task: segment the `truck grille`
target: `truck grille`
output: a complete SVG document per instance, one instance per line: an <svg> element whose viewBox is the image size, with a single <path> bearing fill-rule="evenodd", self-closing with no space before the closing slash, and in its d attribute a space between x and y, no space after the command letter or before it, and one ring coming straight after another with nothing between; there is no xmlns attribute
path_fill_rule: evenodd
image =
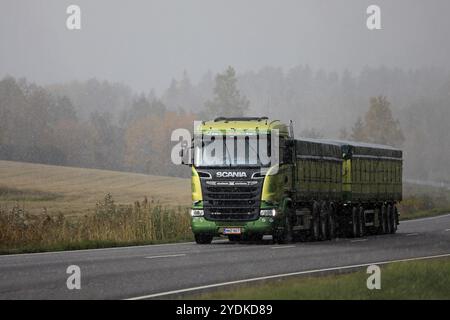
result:
<svg viewBox="0 0 450 320"><path fill-rule="evenodd" d="M262 180L242 181L208 181L202 179L202 186L204 210L205 218L209 220L224 221L246 221L258 219L259 214ZM239 186L234 185L234 183L239 183ZM222 185L225 183L230 185Z"/></svg>

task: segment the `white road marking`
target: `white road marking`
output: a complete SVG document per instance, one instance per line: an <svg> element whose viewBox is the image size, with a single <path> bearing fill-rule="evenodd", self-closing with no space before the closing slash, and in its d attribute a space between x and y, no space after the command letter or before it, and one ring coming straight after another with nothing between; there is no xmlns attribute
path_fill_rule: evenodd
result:
<svg viewBox="0 0 450 320"><path fill-rule="evenodd" d="M406 234L406 236L416 236L420 234L418 233L408 233L410 234Z"/></svg>
<svg viewBox="0 0 450 320"><path fill-rule="evenodd" d="M93 252L105 251L116 250L120 250L138 248L142 248L149 247L147 248L159 247L179 245L195 244L195 242L180 242L178 243L155 244L142 245L134 246L113 247L107 248L98 248L88 249L74 250L54 251L44 252L30 253L14 254L10 254L0 255L0 259L3 258L19 256L24 257L28 256L41 255L55 254L70 253L80 253L92 251Z"/></svg>
<svg viewBox="0 0 450 320"><path fill-rule="evenodd" d="M393 260L382 261L353 265L341 266L328 268L303 271L281 274L252 278L245 279L227 282L218 283L207 285L176 290L164 292L157 293L141 296L125 299L128 300L139 300L152 298L188 292L205 289L237 284L252 282L271 279L280 278L298 275L317 273L331 271L346 269L359 268L364 267L375 264L376 265L380 265L399 262L413 261L418 260L422 260L445 257L450 257L450 252L445 254L410 258Z"/></svg>
<svg viewBox="0 0 450 320"><path fill-rule="evenodd" d="M272 249L280 249L293 248L297 246L294 245L291 245L287 246L276 246L270 248Z"/></svg>
<svg viewBox="0 0 450 320"><path fill-rule="evenodd" d="M446 233L448 231L450 231L450 227L449 229L445 229Z"/></svg>
<svg viewBox="0 0 450 320"><path fill-rule="evenodd" d="M353 240L349 241L353 243L354 242L364 242L369 240L367 239L358 239L357 240Z"/></svg>
<svg viewBox="0 0 450 320"><path fill-rule="evenodd" d="M174 257L187 256L185 255L187 254L172 254L168 255L164 255L152 256L148 256L144 258L148 259L165 258Z"/></svg>

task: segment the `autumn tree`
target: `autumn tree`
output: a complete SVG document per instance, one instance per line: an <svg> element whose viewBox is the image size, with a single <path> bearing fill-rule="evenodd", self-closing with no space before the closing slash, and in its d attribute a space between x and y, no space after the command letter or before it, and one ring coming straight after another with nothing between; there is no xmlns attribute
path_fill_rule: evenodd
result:
<svg viewBox="0 0 450 320"><path fill-rule="evenodd" d="M231 67L229 67L224 73L216 75L215 86L213 92L214 96L213 99L206 102L204 115L208 117L221 116L243 116L249 107L249 101L245 96L241 96L241 94L237 88L237 79L235 70Z"/></svg>
<svg viewBox="0 0 450 320"><path fill-rule="evenodd" d="M357 141L366 141L366 142L382 144L397 146L401 146L405 139L401 130L400 125L398 120L393 118L392 112L390 108L390 104L386 97L382 96L370 98L370 106L364 117L364 122L360 117L352 128L351 139Z"/></svg>
<svg viewBox="0 0 450 320"><path fill-rule="evenodd" d="M390 108L390 103L385 96L378 96L370 99L370 107L364 118L365 120L365 133L369 142L398 146L402 145L405 139L401 130L400 125L398 120L393 118L392 112Z"/></svg>

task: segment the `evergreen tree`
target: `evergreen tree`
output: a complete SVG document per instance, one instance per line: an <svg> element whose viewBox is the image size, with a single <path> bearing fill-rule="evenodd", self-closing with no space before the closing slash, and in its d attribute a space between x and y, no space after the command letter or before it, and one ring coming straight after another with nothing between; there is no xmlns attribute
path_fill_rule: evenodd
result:
<svg viewBox="0 0 450 320"><path fill-rule="evenodd" d="M214 95L213 99L206 102L204 116L210 117L223 116L243 116L249 107L249 100L244 96L242 96L237 88L237 80L235 70L231 67L229 67L224 73L216 75L215 86L213 91Z"/></svg>

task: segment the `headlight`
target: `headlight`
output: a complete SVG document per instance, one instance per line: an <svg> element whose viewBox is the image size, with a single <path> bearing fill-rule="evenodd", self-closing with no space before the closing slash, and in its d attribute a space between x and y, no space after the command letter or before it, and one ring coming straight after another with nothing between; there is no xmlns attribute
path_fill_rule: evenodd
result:
<svg viewBox="0 0 450 320"><path fill-rule="evenodd" d="M276 216L276 209L262 209L264 210L260 210L260 216L267 217L272 217Z"/></svg>
<svg viewBox="0 0 450 320"><path fill-rule="evenodd" d="M199 217L204 215L204 211L199 209L191 209L191 213L190 211L192 217Z"/></svg>

